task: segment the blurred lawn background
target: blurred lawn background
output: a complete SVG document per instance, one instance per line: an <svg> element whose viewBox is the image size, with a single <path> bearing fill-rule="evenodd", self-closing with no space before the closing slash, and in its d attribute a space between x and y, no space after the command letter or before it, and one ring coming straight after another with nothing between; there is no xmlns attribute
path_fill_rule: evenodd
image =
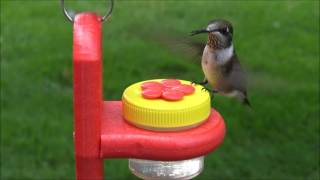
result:
<svg viewBox="0 0 320 180"><path fill-rule="evenodd" d="M136 81L155 78L175 78L191 80L201 80L203 75L199 64L187 63L186 57L174 53L164 46L136 35L139 30L149 31L165 29L186 36L193 30L206 26L208 21L215 18L226 18L234 24L234 44L243 65L248 70L250 82L249 94L254 111L249 111L233 100L217 96L212 105L224 116L227 127L227 133L223 144L213 153L207 156L203 173L195 179L203 180L212 179L319 179L319 1L143 1L138 1L116 1L111 21L103 24L104 88L104 97L108 100L120 100L123 89ZM1 179L71 179L75 177L72 134L73 129L72 88L72 25L64 18L57 0L38 1L4 0L1 4ZM110 160L105 162L105 179L136 179L127 169L127 160ZM94 10L102 14L105 10L105 0L96 2L82 1L67 2L69 9L82 10ZM205 41L206 35L198 37Z"/></svg>

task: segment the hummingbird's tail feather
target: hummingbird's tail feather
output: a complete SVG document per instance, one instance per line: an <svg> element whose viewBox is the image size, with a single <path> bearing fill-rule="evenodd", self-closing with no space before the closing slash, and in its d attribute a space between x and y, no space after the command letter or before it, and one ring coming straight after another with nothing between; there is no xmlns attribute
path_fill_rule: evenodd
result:
<svg viewBox="0 0 320 180"><path fill-rule="evenodd" d="M251 108L252 109L251 103L249 101L247 97L245 97L242 102L243 104Z"/></svg>

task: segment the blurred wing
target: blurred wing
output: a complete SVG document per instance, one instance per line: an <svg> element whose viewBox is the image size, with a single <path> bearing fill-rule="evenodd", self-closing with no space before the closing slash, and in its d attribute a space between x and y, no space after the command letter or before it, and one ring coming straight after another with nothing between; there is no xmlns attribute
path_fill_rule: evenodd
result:
<svg viewBox="0 0 320 180"><path fill-rule="evenodd" d="M234 55L229 63L227 64L226 65L224 73L226 73L226 77L228 77L229 84L231 84L233 88L238 90L246 94L247 90L247 85L246 74L241 65L236 55Z"/></svg>
<svg viewBox="0 0 320 180"><path fill-rule="evenodd" d="M175 54L184 56L187 59L189 59L200 64L203 51L206 45L206 44L202 42L196 41L190 38L189 34L182 35L177 33L167 33L164 31L154 30L156 31L141 32L141 31L137 34L141 37L146 40L158 43L170 51Z"/></svg>
<svg viewBox="0 0 320 180"><path fill-rule="evenodd" d="M206 45L205 43L200 42L192 40L189 36L182 36L174 35L176 36L170 35L166 35L162 34L161 36L157 36L157 38L159 38L157 42L166 47L171 51L174 53L182 55L189 59L191 59L195 61L196 62L201 62L203 51Z"/></svg>

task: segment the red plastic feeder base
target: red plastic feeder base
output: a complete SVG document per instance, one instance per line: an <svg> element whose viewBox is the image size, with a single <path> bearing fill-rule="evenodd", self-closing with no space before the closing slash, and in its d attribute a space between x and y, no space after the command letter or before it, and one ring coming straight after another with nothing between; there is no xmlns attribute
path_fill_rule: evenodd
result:
<svg viewBox="0 0 320 180"><path fill-rule="evenodd" d="M105 101L103 105L102 130L101 135L101 158L134 158L154 160L181 160L193 158L207 154L216 148L223 140L225 132L225 125L223 120L219 113L213 109L211 114L206 122L195 128L187 130L175 132L165 132L149 131L132 126L125 121L122 116L122 105L121 101Z"/></svg>

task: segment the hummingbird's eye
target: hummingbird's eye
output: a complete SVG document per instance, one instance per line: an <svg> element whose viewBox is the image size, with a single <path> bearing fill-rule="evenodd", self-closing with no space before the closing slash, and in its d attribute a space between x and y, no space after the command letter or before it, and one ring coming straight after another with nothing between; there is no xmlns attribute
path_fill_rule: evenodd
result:
<svg viewBox="0 0 320 180"><path fill-rule="evenodd" d="M225 35L229 33L229 29L227 28L222 28L224 29L219 29L219 31L220 33Z"/></svg>

